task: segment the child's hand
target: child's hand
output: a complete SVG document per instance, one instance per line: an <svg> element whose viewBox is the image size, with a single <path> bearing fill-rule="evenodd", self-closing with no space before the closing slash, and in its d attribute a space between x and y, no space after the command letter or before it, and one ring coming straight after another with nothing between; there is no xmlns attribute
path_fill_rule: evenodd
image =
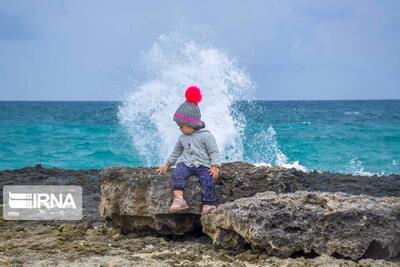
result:
<svg viewBox="0 0 400 267"><path fill-rule="evenodd" d="M217 179L219 175L219 168L215 166L213 166L208 170L211 175L213 178L213 179Z"/></svg>
<svg viewBox="0 0 400 267"><path fill-rule="evenodd" d="M167 162L164 166L159 167L156 171L157 174L161 174L166 172L170 166Z"/></svg>

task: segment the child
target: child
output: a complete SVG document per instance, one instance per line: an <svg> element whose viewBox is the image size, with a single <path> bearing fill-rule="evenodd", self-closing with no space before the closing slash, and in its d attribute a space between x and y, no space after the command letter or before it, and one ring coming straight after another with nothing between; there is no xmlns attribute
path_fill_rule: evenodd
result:
<svg viewBox="0 0 400 267"><path fill-rule="evenodd" d="M202 98L201 93L199 88L195 86L189 86L185 93L186 101L181 104L174 115L173 119L177 124L182 132L174 148L165 165L157 169L157 174L165 173L172 165L176 164L176 168L172 174L171 181L174 197L172 204L169 209L170 212L181 212L189 208L183 197L183 192L185 184L185 179L193 175L198 176L201 187L201 198L203 206L201 214L203 215L208 213L215 209L215 185L213 179L217 179L219 174L219 169L221 166L221 156L215 139L211 132L205 128L205 124L201 119L201 114L198 105Z"/></svg>

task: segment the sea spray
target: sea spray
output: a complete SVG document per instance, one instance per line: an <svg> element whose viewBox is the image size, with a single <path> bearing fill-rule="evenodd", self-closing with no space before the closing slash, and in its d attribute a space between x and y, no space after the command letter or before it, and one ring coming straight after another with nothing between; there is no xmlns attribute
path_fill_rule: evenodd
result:
<svg viewBox="0 0 400 267"><path fill-rule="evenodd" d="M345 173L357 176L374 176L374 175L378 176L382 176L386 175L384 171L373 173L374 172L365 171L364 168L362 161L357 158L359 157L354 157L356 158L352 158L349 163L348 166L342 173Z"/></svg>
<svg viewBox="0 0 400 267"><path fill-rule="evenodd" d="M241 100L248 101L253 98L254 84L246 73L226 53L211 46L186 38L179 34L173 33L160 36L147 53L142 58L140 63L147 75L147 80L132 89L119 109L118 115L120 123L127 129L133 144L143 160L144 165L151 166L157 165L165 161L181 133L172 118L175 111L180 104L185 101L184 92L187 86L194 84L201 88L204 100L199 104L202 115L202 119L215 136L221 151L223 161L232 161L243 160L243 132L245 125L245 117L232 108L233 102Z"/></svg>
<svg viewBox="0 0 400 267"><path fill-rule="evenodd" d="M232 106L234 111L245 115L245 124L242 144L243 160L253 163L282 164L274 154L278 150L270 149L271 143L276 143L277 147L287 158L286 164L295 164L297 160L310 171L314 170L356 174L367 173L381 175L400 174L399 146L400 142L400 101L253 101L249 103L239 101ZM117 115L121 102L70 102L66 103L56 102L4 102L0 103L0 160L0 169L14 169L41 163L45 166L70 169L99 169L112 166L124 166L135 167L144 166L144 157L140 155L127 137L125 127L121 127ZM350 116L343 113L349 110L358 110L360 115ZM143 136L149 133L145 129L149 124L144 120ZM157 156L162 154L155 149L151 152ZM301 114L295 112L299 107L305 111ZM310 121L309 126L301 123L305 121ZM273 138L269 135L276 131ZM268 149L257 149L264 146Z"/></svg>
<svg viewBox="0 0 400 267"><path fill-rule="evenodd" d="M181 133L172 118L178 106L185 100L184 91L190 85L194 84L200 87L204 98L200 104L202 119L215 136L221 152L223 162L244 160L256 164L269 164L308 171L305 167L300 165L298 161L291 163L278 146L275 129L271 126L266 129L261 128L252 133L247 132L249 126L244 115L250 112L257 112L257 106L254 102L254 93L255 85L243 69L238 66L235 60L230 57L223 51L211 45L200 42L179 33L175 32L161 35L148 51L144 53L137 65L147 78L132 89L119 109L118 115L121 125L128 131L132 143L143 161L143 165L152 166L162 164L170 154L176 141ZM247 103L245 110L240 110L234 105L239 102Z"/></svg>
<svg viewBox="0 0 400 267"><path fill-rule="evenodd" d="M307 171L306 167L300 165L298 161L292 162L294 163L289 163L287 157L281 150L276 139L276 133L275 129L271 125L268 128L260 130L251 137L247 142L250 151L248 161L252 162L257 166L272 165L276 165L287 168L295 168L302 171L306 172Z"/></svg>

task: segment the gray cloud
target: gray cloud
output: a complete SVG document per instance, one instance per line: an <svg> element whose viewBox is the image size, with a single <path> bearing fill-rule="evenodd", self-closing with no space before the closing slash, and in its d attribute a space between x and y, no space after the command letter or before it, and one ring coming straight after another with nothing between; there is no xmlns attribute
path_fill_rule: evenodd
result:
<svg viewBox="0 0 400 267"><path fill-rule="evenodd" d="M247 3L226 0L194 2L186 1L30 1L4 1L0 7L0 99L64 99L68 100L85 99L117 99L126 88L136 56L151 46L158 36L169 31L180 22L190 26L208 29L217 47L227 51L246 67L250 75L258 86L257 97L261 99L299 99L400 98L400 52L400 19L398 15L400 2L396 1L252 1Z"/></svg>

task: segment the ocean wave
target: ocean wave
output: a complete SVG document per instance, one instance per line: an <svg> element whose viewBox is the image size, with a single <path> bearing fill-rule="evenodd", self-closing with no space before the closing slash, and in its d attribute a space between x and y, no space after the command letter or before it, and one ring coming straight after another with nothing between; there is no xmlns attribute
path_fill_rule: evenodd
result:
<svg viewBox="0 0 400 267"><path fill-rule="evenodd" d="M345 115L358 115L361 113L357 111L347 111L349 112L344 112Z"/></svg>
<svg viewBox="0 0 400 267"><path fill-rule="evenodd" d="M305 172L308 172L308 169L300 164L299 165L299 161L295 161L292 163L282 163L277 165L277 166L282 167L286 169L290 169L294 168L297 170ZM255 166L259 167L264 166L268 167L272 167L273 165L268 163L262 162L258 162L260 163L254 163Z"/></svg>
<svg viewBox="0 0 400 267"><path fill-rule="evenodd" d="M252 156L253 165L254 164L258 166L272 165L280 166L286 168L294 168L302 171L307 172L307 168L299 163L299 161L289 162L287 157L279 147L279 145L276 139L276 133L275 129L270 125L266 130L262 130L255 134L250 147L253 151Z"/></svg>
<svg viewBox="0 0 400 267"><path fill-rule="evenodd" d="M349 174L356 176L375 176L373 175L379 176L383 176L385 175L385 171L379 172L373 173L375 172L371 172L364 170L363 162L356 157L352 159L351 159L346 170L343 172Z"/></svg>
<svg viewBox="0 0 400 267"><path fill-rule="evenodd" d="M134 146L147 166L153 166L165 161L181 133L172 118L175 111L184 100L185 89L192 84L198 85L202 89L203 99L200 104L202 119L214 135L221 151L222 158L228 161L234 161L243 160L243 146L244 116L235 112L231 107L235 101L250 99L253 93L253 83L245 71L237 66L234 59L230 58L225 52L203 43L203 39L197 40L179 32L179 31L161 35L149 51L145 52L143 58L139 61L148 72L149 78L133 88L119 109L118 116L120 124L127 130Z"/></svg>

